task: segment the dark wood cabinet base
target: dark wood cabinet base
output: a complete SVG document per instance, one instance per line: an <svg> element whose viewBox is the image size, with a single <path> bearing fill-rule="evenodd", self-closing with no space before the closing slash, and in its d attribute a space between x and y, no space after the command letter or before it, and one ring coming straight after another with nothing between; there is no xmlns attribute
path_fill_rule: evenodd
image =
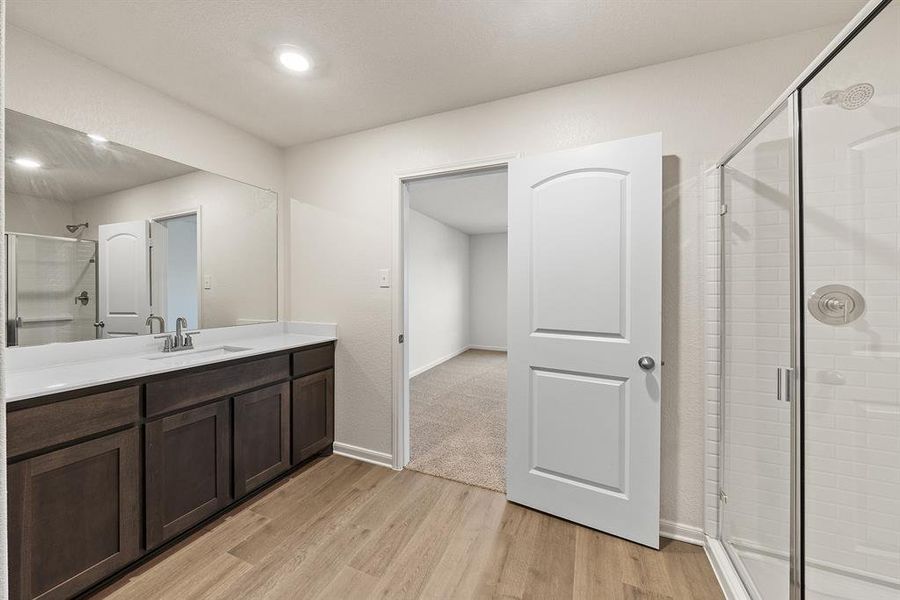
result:
<svg viewBox="0 0 900 600"><path fill-rule="evenodd" d="M334 399L333 342L120 383L119 388L94 388L76 396L71 393L27 403L7 404L11 453L8 472L10 597L14 600L54 600L82 596L105 585L202 528L291 473L306 466L317 454L332 454Z"/></svg>

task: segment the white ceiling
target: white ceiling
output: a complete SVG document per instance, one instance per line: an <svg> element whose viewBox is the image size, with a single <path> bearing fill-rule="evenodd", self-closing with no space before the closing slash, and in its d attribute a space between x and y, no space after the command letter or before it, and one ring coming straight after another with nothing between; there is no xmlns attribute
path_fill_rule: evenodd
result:
<svg viewBox="0 0 900 600"><path fill-rule="evenodd" d="M73 202L143 185L196 171L197 169L131 148L113 143L94 144L84 133L7 109L5 129L6 157L5 172L7 192L67 202ZM17 158L30 158L40 161L43 166L37 170L24 169L13 162Z"/></svg>
<svg viewBox="0 0 900 600"><path fill-rule="evenodd" d="M501 169L483 170L422 179L406 182L410 207L468 235L507 232L507 171L505 167Z"/></svg>
<svg viewBox="0 0 900 600"><path fill-rule="evenodd" d="M12 23L283 147L656 63L849 20L866 0L494 0L490 1L392 0L256 0L243 2L220 0L7 0L7 20ZM273 48L285 42L304 47L318 66L309 76L291 76L273 67Z"/></svg>

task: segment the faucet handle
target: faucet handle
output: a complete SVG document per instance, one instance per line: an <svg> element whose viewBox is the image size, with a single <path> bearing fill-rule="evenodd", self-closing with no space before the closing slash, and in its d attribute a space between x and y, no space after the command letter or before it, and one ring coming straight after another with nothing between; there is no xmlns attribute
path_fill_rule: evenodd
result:
<svg viewBox="0 0 900 600"><path fill-rule="evenodd" d="M173 345L173 340L171 334L163 334L154 336L154 339L164 339L163 352L171 352Z"/></svg>
<svg viewBox="0 0 900 600"><path fill-rule="evenodd" d="M186 347L193 347L193 342L192 337L200 334L202 331L197 330L193 331L185 332L184 345Z"/></svg>

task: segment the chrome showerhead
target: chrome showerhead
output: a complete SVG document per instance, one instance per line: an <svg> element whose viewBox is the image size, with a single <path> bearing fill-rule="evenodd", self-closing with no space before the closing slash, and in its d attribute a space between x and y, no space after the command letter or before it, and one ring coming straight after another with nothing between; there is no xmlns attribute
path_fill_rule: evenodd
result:
<svg viewBox="0 0 900 600"><path fill-rule="evenodd" d="M66 229L71 233L76 233L82 229L87 228L89 222L84 222L86 223L74 224L66 225Z"/></svg>
<svg viewBox="0 0 900 600"><path fill-rule="evenodd" d="M843 90L833 90L825 93L822 98L822 102L829 105L836 104L845 109L850 110L855 110L865 105L874 96L875 90L874 86L869 83L859 83L850 86Z"/></svg>

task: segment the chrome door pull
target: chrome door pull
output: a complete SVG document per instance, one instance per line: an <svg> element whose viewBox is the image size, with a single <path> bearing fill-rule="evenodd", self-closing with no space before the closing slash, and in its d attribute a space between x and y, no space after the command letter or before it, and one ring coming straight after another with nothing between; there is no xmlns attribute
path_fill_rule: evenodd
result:
<svg viewBox="0 0 900 600"><path fill-rule="evenodd" d="M792 387L793 369L789 368L782 368L777 368L776 383L776 399L787 402L791 402L792 398Z"/></svg>

